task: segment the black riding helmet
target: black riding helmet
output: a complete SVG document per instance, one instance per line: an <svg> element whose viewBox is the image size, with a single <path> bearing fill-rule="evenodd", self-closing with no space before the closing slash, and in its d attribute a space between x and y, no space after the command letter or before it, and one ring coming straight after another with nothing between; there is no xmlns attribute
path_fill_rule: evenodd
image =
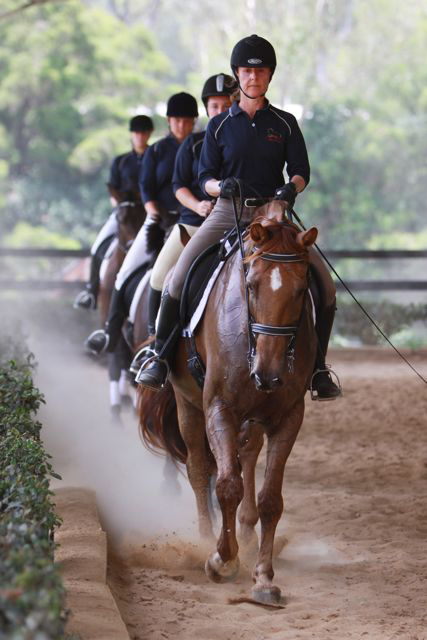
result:
<svg viewBox="0 0 427 640"><path fill-rule="evenodd" d="M232 76L222 73L209 77L204 84L201 96L203 103L207 109L208 98L214 96L229 96L233 94L238 87L236 80Z"/></svg>
<svg viewBox="0 0 427 640"><path fill-rule="evenodd" d="M153 122L149 116L143 115L135 115L129 122L129 131L134 132L142 132L153 131L154 127Z"/></svg>
<svg viewBox="0 0 427 640"><path fill-rule="evenodd" d="M233 48L231 56L230 63L233 73L236 78L236 67L269 67L271 70L271 75L273 75L277 64L275 51L271 43L255 34L240 40Z"/></svg>
<svg viewBox="0 0 427 640"><path fill-rule="evenodd" d="M169 117L189 117L194 118L198 117L198 108L196 99L191 95L185 92L181 92L171 96L167 103L167 111L166 115Z"/></svg>

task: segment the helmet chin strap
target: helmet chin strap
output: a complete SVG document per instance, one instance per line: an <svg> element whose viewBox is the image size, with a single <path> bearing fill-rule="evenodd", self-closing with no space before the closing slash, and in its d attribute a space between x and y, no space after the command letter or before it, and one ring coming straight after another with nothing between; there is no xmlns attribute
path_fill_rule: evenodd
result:
<svg viewBox="0 0 427 640"><path fill-rule="evenodd" d="M263 93L258 96L253 97L253 96L248 95L242 88L239 81L238 80L238 85L240 90L247 98L255 100L259 99L260 97L264 97L266 94L266 92Z"/></svg>

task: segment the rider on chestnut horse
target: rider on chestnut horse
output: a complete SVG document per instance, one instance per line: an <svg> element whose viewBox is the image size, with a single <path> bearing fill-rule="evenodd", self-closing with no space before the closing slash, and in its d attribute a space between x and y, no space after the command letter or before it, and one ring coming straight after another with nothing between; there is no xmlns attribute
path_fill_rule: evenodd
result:
<svg viewBox="0 0 427 640"><path fill-rule="evenodd" d="M176 154L181 144L193 129L198 113L197 103L194 97L187 93L181 92L170 97L167 106L167 114L170 133L149 147L144 157L139 176L139 184L141 195L147 214L146 220L129 251L117 276L111 300L108 318L104 329L93 332L86 341L86 347L95 354L114 350L120 336L122 327L127 315L123 299L124 285L143 264L149 264L160 249L165 235L177 221L178 203L172 191L172 178Z"/></svg>
<svg viewBox="0 0 427 640"><path fill-rule="evenodd" d="M180 204L178 224L173 229L154 265L150 280L150 285L148 311L148 328L149 334L154 336L156 320L160 304L161 295L166 276L170 270L176 263L184 248L180 235L180 226L184 227L191 238L213 209L213 199L205 194L199 187L198 176L199 159L205 131L190 134L182 144L177 154L172 182L174 193ZM201 96L209 118L216 116L229 108L231 104L231 97L237 88L237 83L231 76L221 73L209 77L204 84ZM145 350L146 354L150 355L149 351Z"/></svg>
<svg viewBox="0 0 427 640"><path fill-rule="evenodd" d="M115 191L132 195L132 200L139 193L138 178L143 155L148 146L148 141L154 129L152 119L145 115L138 115L131 118L129 125L132 150L115 158L110 169L110 176L107 185L110 192ZM89 281L85 289L78 294L74 303L74 308L95 309L97 305L97 299L99 288L99 273L101 264L107 249L113 238L117 235L118 229L116 210L114 210L99 232L91 250L91 260ZM112 195L111 200L115 206L119 203Z"/></svg>
<svg viewBox="0 0 427 640"><path fill-rule="evenodd" d="M304 139L294 116L271 105L265 96L276 66L275 50L268 41L255 35L240 40L231 53L231 67L240 88L240 101L235 103L225 112L215 117L209 122L200 157L199 178L201 188L209 196L218 198L212 212L182 252L162 299L157 325L155 347L156 357L143 365L137 377L139 383L155 390L162 388L167 378L168 366L179 332L180 297L186 275L194 259L209 246L220 241L225 233L234 226L232 198L253 196L265 198L279 195L291 209L296 197L309 183L310 168ZM324 363L335 312L335 286L326 267L318 254L310 249L310 261L320 281L323 300L316 321L318 348L315 370L320 372L312 379L312 386L319 400L333 400L341 394ZM250 221L253 210L243 206L243 216ZM291 182L284 184L283 171L285 164ZM247 193L240 193L241 184L247 185Z"/></svg>

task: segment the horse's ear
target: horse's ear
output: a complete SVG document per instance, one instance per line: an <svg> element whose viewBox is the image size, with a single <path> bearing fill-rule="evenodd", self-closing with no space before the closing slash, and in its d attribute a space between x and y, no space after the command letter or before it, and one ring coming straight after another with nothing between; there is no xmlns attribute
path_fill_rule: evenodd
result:
<svg viewBox="0 0 427 640"><path fill-rule="evenodd" d="M317 228L313 227L305 231L298 233L296 240L299 245L304 248L308 248L314 244L317 238L318 232Z"/></svg>
<svg viewBox="0 0 427 640"><path fill-rule="evenodd" d="M270 234L269 230L260 223L257 222L252 224L250 227L250 235L252 240L256 243L262 244L270 238Z"/></svg>
<svg viewBox="0 0 427 640"><path fill-rule="evenodd" d="M178 224L181 242L184 248L189 241L191 239L189 234L185 227L181 224Z"/></svg>

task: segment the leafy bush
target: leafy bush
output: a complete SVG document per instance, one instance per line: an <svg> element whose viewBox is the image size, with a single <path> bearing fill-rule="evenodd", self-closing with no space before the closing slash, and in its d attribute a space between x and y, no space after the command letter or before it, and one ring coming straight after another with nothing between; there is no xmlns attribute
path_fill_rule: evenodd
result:
<svg viewBox="0 0 427 640"><path fill-rule="evenodd" d="M367 311L389 338L417 322L427 323L427 304L399 304L384 300L374 302L370 301L361 301ZM355 339L366 345L384 344L384 340L359 307L353 301L347 302L339 300L334 327L335 336L340 336L351 339Z"/></svg>
<svg viewBox="0 0 427 640"><path fill-rule="evenodd" d="M49 476L56 476L49 461L50 456L44 451L40 438L40 423L32 419L44 398L33 385L31 376L32 356L27 356L25 361L1 362L0 369L0 636L16 640L56 640L64 637L65 616L64 609L64 590L58 570L53 561L54 544L53 537L54 529L61 523L54 512L49 487Z"/></svg>

